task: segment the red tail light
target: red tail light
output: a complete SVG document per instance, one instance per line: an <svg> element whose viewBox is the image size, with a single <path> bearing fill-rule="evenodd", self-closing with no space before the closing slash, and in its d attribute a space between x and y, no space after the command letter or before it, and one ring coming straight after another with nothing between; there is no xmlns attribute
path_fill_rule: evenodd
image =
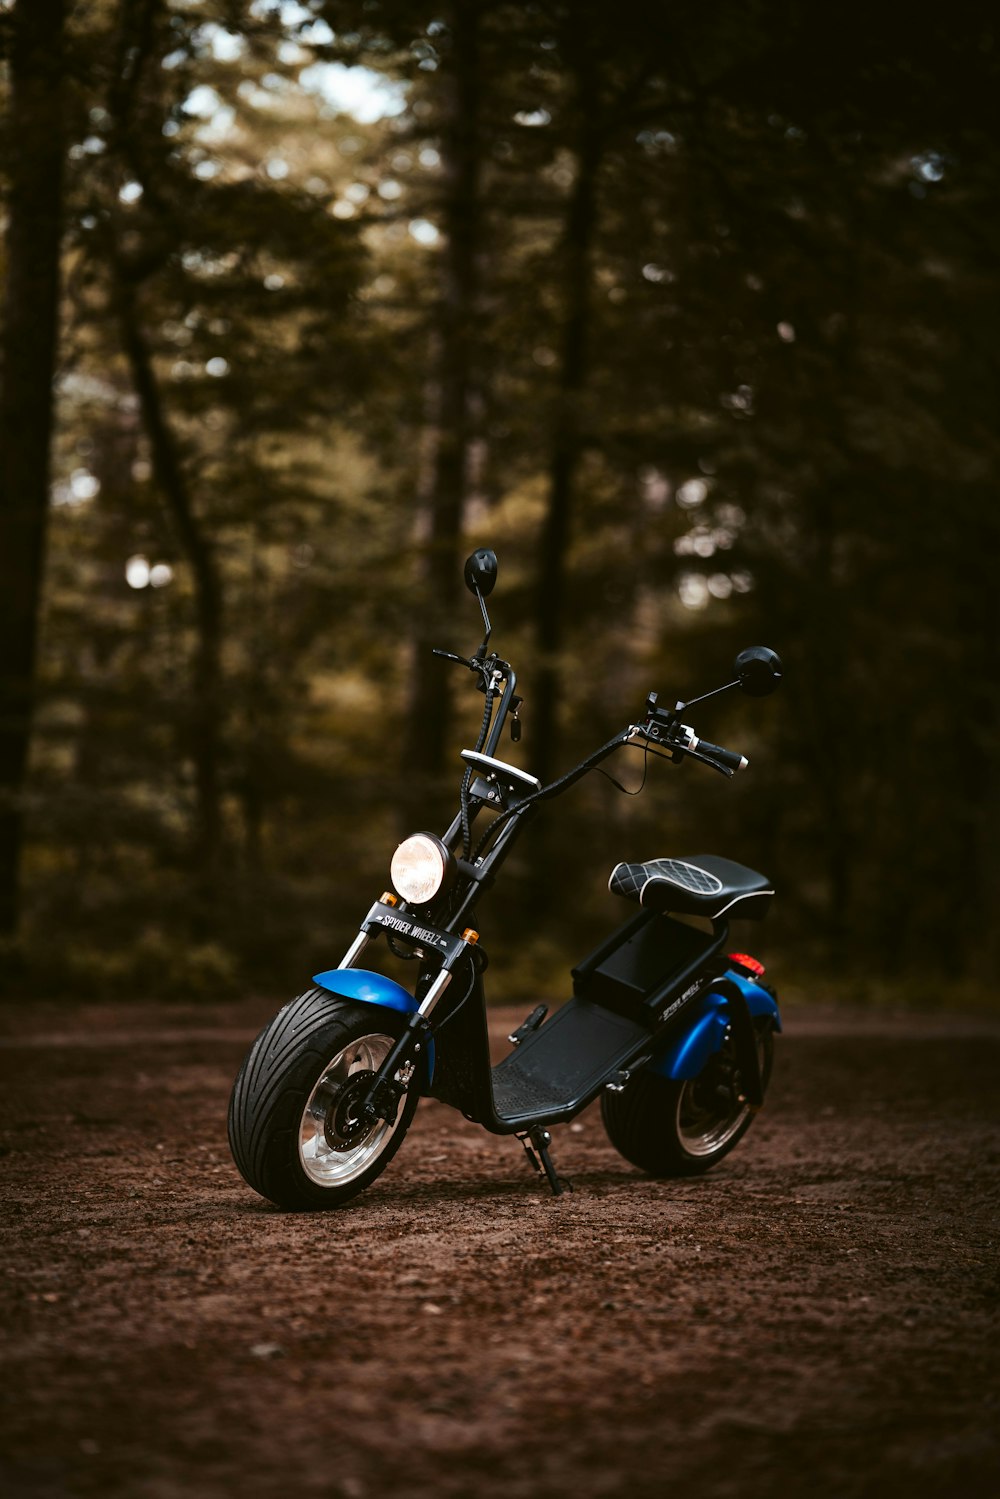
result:
<svg viewBox="0 0 1000 1499"><path fill-rule="evenodd" d="M762 977L765 972L765 967L760 961L749 955L741 953L731 953L727 955L729 959L757 977Z"/></svg>

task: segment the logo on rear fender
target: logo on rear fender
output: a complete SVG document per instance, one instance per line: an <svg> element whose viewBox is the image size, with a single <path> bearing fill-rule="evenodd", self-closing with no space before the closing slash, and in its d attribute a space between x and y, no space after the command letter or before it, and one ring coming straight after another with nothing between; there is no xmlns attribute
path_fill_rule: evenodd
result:
<svg viewBox="0 0 1000 1499"><path fill-rule="evenodd" d="M664 1023L700 991L702 985L700 980L692 984L659 1015L659 1023Z"/></svg>

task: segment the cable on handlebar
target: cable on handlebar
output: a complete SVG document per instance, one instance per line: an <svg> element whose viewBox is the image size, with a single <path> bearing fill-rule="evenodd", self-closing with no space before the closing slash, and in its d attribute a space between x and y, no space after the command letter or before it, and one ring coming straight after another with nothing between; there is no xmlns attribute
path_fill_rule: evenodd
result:
<svg viewBox="0 0 1000 1499"><path fill-rule="evenodd" d="M651 750L648 742L643 745L643 767L642 778L638 787L631 790L622 785L617 779L599 765L595 767L599 774L603 775L617 789L624 794L632 796L639 795L644 788L648 772L648 758Z"/></svg>
<svg viewBox="0 0 1000 1499"><path fill-rule="evenodd" d="M520 801L517 806L500 813L489 825L471 857L473 864L480 857L494 834L512 817L521 813L529 806L538 801L550 798L567 789L615 749L629 742L631 730L617 734L585 760L552 783Z"/></svg>
<svg viewBox="0 0 1000 1499"><path fill-rule="evenodd" d="M470 976L468 988L460 1000L451 1008L449 1012L437 1025L434 1031L435 1037L439 1035L442 1029L453 1020L472 995L475 987L476 977L476 963L470 959L469 964Z"/></svg>
<svg viewBox="0 0 1000 1499"><path fill-rule="evenodd" d="M469 765L463 776L460 793L460 805L462 836L462 859L469 859L471 845L471 817L469 805L469 793L474 769ZM484 714L480 731L476 744L475 752L479 753L485 744L493 712L495 694L489 679L484 683L485 701Z"/></svg>

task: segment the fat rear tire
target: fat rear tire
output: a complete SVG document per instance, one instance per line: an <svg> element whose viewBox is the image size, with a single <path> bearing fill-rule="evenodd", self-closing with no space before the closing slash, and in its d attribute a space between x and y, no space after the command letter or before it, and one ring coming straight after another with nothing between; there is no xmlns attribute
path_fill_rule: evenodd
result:
<svg viewBox="0 0 1000 1499"><path fill-rule="evenodd" d="M234 1084L228 1114L229 1143L236 1164L247 1184L277 1206L295 1211L338 1208L369 1186L388 1165L406 1133L419 1099L416 1078L404 1097L393 1125L380 1120L372 1129L356 1129L350 1109L363 1090L365 1076L374 1073L403 1029L407 1017L393 1011L350 1001L314 988L292 1000L265 1027L250 1048Z"/></svg>
<svg viewBox="0 0 1000 1499"><path fill-rule="evenodd" d="M748 1106L720 1097L730 1083L735 1063L728 1042L695 1079L670 1080L645 1071L633 1076L620 1093L602 1093L601 1101L602 1118L610 1141L624 1158L653 1177L695 1176L709 1170L738 1144L755 1118ZM773 1032L769 1021L758 1025L758 1048L763 1086L767 1088L773 1064Z"/></svg>

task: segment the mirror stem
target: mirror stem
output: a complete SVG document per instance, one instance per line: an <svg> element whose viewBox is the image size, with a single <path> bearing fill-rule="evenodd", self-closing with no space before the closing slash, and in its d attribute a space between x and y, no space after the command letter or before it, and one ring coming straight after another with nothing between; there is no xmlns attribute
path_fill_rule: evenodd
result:
<svg viewBox="0 0 1000 1499"><path fill-rule="evenodd" d="M477 653L480 657L485 656L486 649L488 645L492 630L491 623L487 611L484 598L480 591L476 589L476 596L480 604L486 633L483 641Z"/></svg>
<svg viewBox="0 0 1000 1499"><path fill-rule="evenodd" d="M714 690L710 692L687 702L679 702L676 706L675 711L679 712L693 706L701 703L711 698L741 685L738 679Z"/></svg>

